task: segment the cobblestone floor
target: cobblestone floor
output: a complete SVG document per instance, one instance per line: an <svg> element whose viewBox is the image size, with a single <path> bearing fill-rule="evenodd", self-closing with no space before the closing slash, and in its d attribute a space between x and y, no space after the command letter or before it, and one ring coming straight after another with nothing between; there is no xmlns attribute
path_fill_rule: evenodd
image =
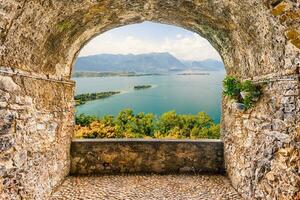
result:
<svg viewBox="0 0 300 200"><path fill-rule="evenodd" d="M206 200L237 200L242 199L232 187L226 177L219 175L125 175L119 176L113 175L115 176L102 176L80 177L68 177L52 196L51 200L130 200Z"/></svg>

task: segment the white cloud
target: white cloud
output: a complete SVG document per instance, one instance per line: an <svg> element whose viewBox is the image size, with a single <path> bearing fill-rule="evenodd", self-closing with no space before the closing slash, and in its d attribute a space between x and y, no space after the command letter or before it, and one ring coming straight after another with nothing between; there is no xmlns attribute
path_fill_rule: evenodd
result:
<svg viewBox="0 0 300 200"><path fill-rule="evenodd" d="M180 59L187 60L201 60L210 58L215 59L221 59L218 53L211 45L207 40L196 34L185 36L178 34L173 38L166 37L163 41L157 41L143 40L137 37L133 36L126 36L114 37L107 32L97 37L88 43L81 51L79 56L84 56L98 54L102 53L123 54L128 54L130 53L137 54L155 52L169 52L175 56Z"/></svg>

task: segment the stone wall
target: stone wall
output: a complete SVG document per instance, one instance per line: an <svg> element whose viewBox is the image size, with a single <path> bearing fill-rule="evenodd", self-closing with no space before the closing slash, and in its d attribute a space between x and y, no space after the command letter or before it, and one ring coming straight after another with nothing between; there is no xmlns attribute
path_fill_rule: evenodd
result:
<svg viewBox="0 0 300 200"><path fill-rule="evenodd" d="M71 174L79 175L88 174L105 174L128 173L158 173L162 174L175 173L185 173L189 172L196 173L224 173L223 142L216 140L203 140L199 141L181 140L159 140L115 139L85 139L83 140L73 140L71 147Z"/></svg>
<svg viewBox="0 0 300 200"><path fill-rule="evenodd" d="M257 103L255 107L244 112L237 111L230 100L224 99L223 106L222 132L224 141L224 147L226 166L226 170L235 188L246 197L254 197L258 199L296 199L295 195L300 192L300 178L299 174L300 154L299 147L300 127L300 111L299 82L298 78L294 76L279 77L282 79L271 82L266 82L264 86L262 99ZM261 79L264 77L256 77Z"/></svg>
<svg viewBox="0 0 300 200"><path fill-rule="evenodd" d="M53 80L52 81L40 79L48 77L33 77L27 73L25 77L17 75L7 68L0 68L6 73L0 72L0 176L0 199L14 200L21 199L45 199L56 185L60 183L69 172L69 149L73 127L73 83L68 84Z"/></svg>
<svg viewBox="0 0 300 200"><path fill-rule="evenodd" d="M25 0L0 0L0 66L4 66L27 73L34 74L47 80L40 80L18 75L11 76L5 73L1 77L0 89L3 94L0 96L1 128L1 174L0 195L17 199L24 196L36 199L47 197L56 184L66 174L69 161L67 150L69 146L72 129L73 114L72 101L73 85L52 81L70 78L73 62L82 46L97 34L126 24L137 23L147 20L181 26L206 37L219 52L226 66L227 73L243 79L268 80L262 98L254 108L243 113L239 113L232 108L231 102L227 99L223 99L223 110L222 133L224 141L226 170L235 188L247 199L295 199L299 197L299 171L300 165L299 154L299 82L300 60L300 4L298 0L167 0L113 0L91 1L69 1L53 0L49 1ZM48 130L52 122L57 124L57 128ZM30 102L24 104L23 98ZM23 120L23 116L30 118ZM23 112L30 114L24 116Z"/></svg>

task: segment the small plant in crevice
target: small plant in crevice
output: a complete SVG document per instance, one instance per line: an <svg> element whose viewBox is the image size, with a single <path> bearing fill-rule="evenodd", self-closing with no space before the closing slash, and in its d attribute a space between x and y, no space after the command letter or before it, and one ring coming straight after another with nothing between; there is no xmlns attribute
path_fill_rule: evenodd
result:
<svg viewBox="0 0 300 200"><path fill-rule="evenodd" d="M262 93L261 92L261 86L254 84L252 81L248 80L242 82L233 76L228 76L224 79L223 84L223 92L225 96L227 96L235 101L238 109L243 110L248 109L253 107L256 101L258 101Z"/></svg>
<svg viewBox="0 0 300 200"><path fill-rule="evenodd" d="M243 103L244 103L246 108L250 108L253 107L255 102L258 101L262 93L261 92L261 86L253 84L253 82L249 80L245 80L247 81L242 82L241 87L241 95L243 99Z"/></svg>
<svg viewBox="0 0 300 200"><path fill-rule="evenodd" d="M240 96L241 82L234 77L232 76L228 76L224 79L223 84L223 91L224 95L230 97L232 99L236 99L236 100L240 98Z"/></svg>

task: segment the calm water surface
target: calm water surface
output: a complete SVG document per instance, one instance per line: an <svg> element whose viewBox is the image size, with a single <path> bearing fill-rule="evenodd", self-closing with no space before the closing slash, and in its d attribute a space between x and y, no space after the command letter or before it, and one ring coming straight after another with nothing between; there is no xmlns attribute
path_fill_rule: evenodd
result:
<svg viewBox="0 0 300 200"><path fill-rule="evenodd" d="M219 122L221 114L221 101L222 81L225 76L225 72L209 72L211 75L178 75L152 76L128 77L98 77L94 78L90 77L86 78L73 78L76 82L76 94L92 92L115 91L121 91L121 94L110 97L106 99L91 101L81 106L77 106L77 114L83 113L97 116L110 115L117 115L120 110L127 108L133 109L135 113L142 112L146 113L151 112L158 115L171 110L176 110L177 113L184 114L195 114L201 111L208 113L213 118L215 122ZM147 85L150 84L154 86L151 89L137 90L132 89L136 85Z"/></svg>

